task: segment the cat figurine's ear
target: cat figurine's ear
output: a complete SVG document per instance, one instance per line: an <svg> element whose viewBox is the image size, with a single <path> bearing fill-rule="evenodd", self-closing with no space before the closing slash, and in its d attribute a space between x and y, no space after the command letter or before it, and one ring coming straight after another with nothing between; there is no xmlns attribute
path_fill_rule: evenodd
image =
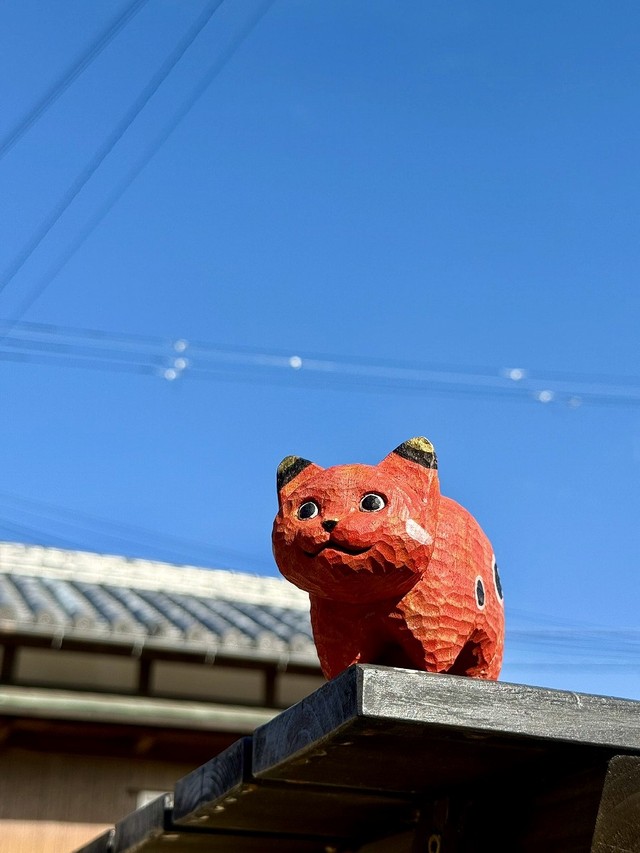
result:
<svg viewBox="0 0 640 853"><path fill-rule="evenodd" d="M279 496L285 495L290 491L302 484L306 479L322 469L310 461L298 456L287 456L280 463L277 470L277 490Z"/></svg>
<svg viewBox="0 0 640 853"><path fill-rule="evenodd" d="M406 464L405 459L431 471L437 471L438 465L438 459L431 443L428 439L421 435L415 438L411 438L401 444L387 456L382 460L381 465L396 468Z"/></svg>
<svg viewBox="0 0 640 853"><path fill-rule="evenodd" d="M407 459L429 469L437 469L438 466L436 453L432 443L426 437L420 436L409 439L396 448L393 453L405 459Z"/></svg>
<svg viewBox="0 0 640 853"><path fill-rule="evenodd" d="M419 479L429 491L438 489L437 457L432 443L424 437L414 437L402 443L378 464L380 468L386 469L392 473Z"/></svg>

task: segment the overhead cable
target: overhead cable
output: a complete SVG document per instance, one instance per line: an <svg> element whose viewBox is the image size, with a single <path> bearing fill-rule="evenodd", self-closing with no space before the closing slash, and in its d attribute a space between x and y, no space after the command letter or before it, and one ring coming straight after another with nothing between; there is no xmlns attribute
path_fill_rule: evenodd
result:
<svg viewBox="0 0 640 853"><path fill-rule="evenodd" d="M41 535L53 529L55 537L59 536L60 529L71 530L75 544L88 538L104 540L118 544L115 550L119 551L124 544L130 554L135 552L148 553L150 549L163 554L163 559L195 564L197 554L200 561L206 558L207 564L236 569L241 566L255 570L266 568L266 563L257 556L232 549L221 548L205 542L193 540L119 521L106 519L77 509L69 509L40 500L0 491L0 529L8 519L9 524L29 524L31 530L40 530Z"/></svg>
<svg viewBox="0 0 640 853"><path fill-rule="evenodd" d="M58 99L101 53L122 29L126 26L149 0L133 0L119 15L115 17L101 33L66 71L47 90L31 108L0 140L0 160L4 157L34 124Z"/></svg>
<svg viewBox="0 0 640 853"><path fill-rule="evenodd" d="M595 380L591 376L509 368L428 364L348 357L337 355L309 355L252 347L226 346L209 342L162 338L157 336L115 333L43 324L21 323L12 328L0 320L0 359L115 371L127 371L150 374L171 381L187 378L202 380L281 384L291 387L337 391L382 391L390 393L440 393L488 396L509 400L532 400L546 405L561 404L575 409L586 403L602 405L640 405L640 376L598 376Z"/></svg>
<svg viewBox="0 0 640 853"><path fill-rule="evenodd" d="M258 6L226 48L214 61L157 137L144 151L122 180L117 184L97 210L90 216L76 236L32 289L25 296L11 316L8 327L19 321L87 240L166 142L206 91L276 0L267 0Z"/></svg>
<svg viewBox="0 0 640 853"><path fill-rule="evenodd" d="M77 540L66 539L61 537L54 533L50 536L43 537L42 530L34 527L7 521L3 518L0 521L0 531L5 531L18 538L15 540L22 544L26 543L31 544L43 544L43 541L47 541L49 546L65 548L72 550L78 550L80 546Z"/></svg>
<svg viewBox="0 0 640 853"><path fill-rule="evenodd" d="M178 63L224 1L214 0L207 4L204 10L160 67L126 113L54 207L5 270L0 278L0 294L5 289L71 204L116 145Z"/></svg>

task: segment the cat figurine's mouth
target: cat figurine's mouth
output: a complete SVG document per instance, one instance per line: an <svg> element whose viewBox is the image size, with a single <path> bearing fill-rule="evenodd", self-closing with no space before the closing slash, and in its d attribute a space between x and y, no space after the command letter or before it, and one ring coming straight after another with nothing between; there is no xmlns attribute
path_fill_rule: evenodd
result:
<svg viewBox="0 0 640 853"><path fill-rule="evenodd" d="M325 550L334 550L349 555L356 556L364 553L370 550L372 546L368 546L364 548L349 548L339 544L330 539L324 543L317 551L313 552L304 551L305 555L309 557L315 557Z"/></svg>

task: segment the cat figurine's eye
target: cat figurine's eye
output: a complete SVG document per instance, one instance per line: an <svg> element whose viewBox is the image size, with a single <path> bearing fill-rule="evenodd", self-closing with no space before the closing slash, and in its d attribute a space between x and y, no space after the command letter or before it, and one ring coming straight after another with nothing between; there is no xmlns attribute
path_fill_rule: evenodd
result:
<svg viewBox="0 0 640 853"><path fill-rule="evenodd" d="M367 493L361 500L359 506L361 510L368 512L376 512L384 508L386 501L382 496L376 493Z"/></svg>
<svg viewBox="0 0 640 853"><path fill-rule="evenodd" d="M305 520L313 518L317 516L319 512L319 508L317 504L313 501L307 501L299 507L297 514L299 519Z"/></svg>

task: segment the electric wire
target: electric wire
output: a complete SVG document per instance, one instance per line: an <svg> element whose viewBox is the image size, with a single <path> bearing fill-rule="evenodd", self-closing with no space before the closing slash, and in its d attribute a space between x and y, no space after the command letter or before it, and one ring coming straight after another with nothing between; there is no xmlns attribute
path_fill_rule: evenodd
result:
<svg viewBox="0 0 640 853"><path fill-rule="evenodd" d="M196 39L225 0L212 0L206 7L169 55L104 142L65 192L60 200L11 262L0 277L0 294L6 288L40 244L49 233L114 148Z"/></svg>
<svg viewBox="0 0 640 853"><path fill-rule="evenodd" d="M18 305L8 322L8 329L19 321L52 282L105 218L145 168L161 149L234 55L242 44L270 9L275 0L267 0L258 6L226 48L215 60L152 143L148 146L124 177L109 194L102 204L89 218L70 244Z"/></svg>
<svg viewBox="0 0 640 853"><path fill-rule="evenodd" d="M587 375L551 373L518 370L518 379L510 378L515 371L500 367L456 366L346 357L338 355L301 355L253 347L232 347L201 341L174 340L157 336L104 332L45 324L21 323L11 329L10 322L0 322L0 360L29 362L49 365L146 374L174 381L185 378L202 381L256 383L326 391L375 392L402 394L440 393L562 405L575 409L584 404L640 406L640 377L593 377Z"/></svg>
<svg viewBox="0 0 640 853"><path fill-rule="evenodd" d="M3 518L0 521L0 529L8 532L19 537L17 541L21 544L33 544L42 545L43 534L41 530L30 526L8 521ZM47 537L51 547L60 547L72 550L77 550L81 549L80 543L76 540L68 539L61 537L54 533Z"/></svg>
<svg viewBox="0 0 640 853"><path fill-rule="evenodd" d="M64 362L63 366L74 368L84 368L112 372L129 373L138 375L157 376L159 372L146 365L124 364L95 361L88 359L75 359L71 357ZM61 366L60 359L44 357L36 358L27 354L15 353L8 353L1 358L5 361L16 363L35 363L47 366Z"/></svg>
<svg viewBox="0 0 640 853"><path fill-rule="evenodd" d="M493 365L466 365L437 362L417 363L413 361L377 357L333 354L329 353L314 353L303 357L291 355L283 350L252 345L236 344L232 347L206 340L154 335L146 333L113 331L23 320L15 324L15 329L6 343L13 339L17 344L42 341L47 343L75 341L78 345L103 346L113 348L124 347L126 351L155 351L159 348L169 348L177 352L188 349L192 353L200 353L249 365L321 369L325 373L338 372L347 364L364 372L377 373L394 378L401 372L425 378L430 372L441 377L447 374L458 377L480 378L503 381L508 378L511 384L517 385L524 379L534 377L542 381L575 382L582 384L622 385L640 389L640 376L629 374L588 374L556 370L525 368L518 370L524 376L514 381L509 375L515 370ZM11 321L0 319L0 336L6 332Z"/></svg>
<svg viewBox="0 0 640 853"><path fill-rule="evenodd" d="M135 16L146 4L149 0L133 0L118 16L114 18L100 34L67 70L47 90L31 108L0 140L0 161L27 132L62 95L102 52L116 36Z"/></svg>
<svg viewBox="0 0 640 853"><path fill-rule="evenodd" d="M51 525L71 528L75 535L75 543L81 537L88 535L94 539L97 534L104 540L126 546L130 549L148 552L150 548L165 555L163 559L194 564L195 553L200 555L199 562L206 558L207 563L226 568L250 567L265 569L268 565L257 556L233 549L221 548L208 543L153 530L140 526L107 519L76 509L69 509L37 499L24 497L0 490L1 528L8 516L26 515L28 520L35 521L41 531L51 530ZM17 523L23 523L25 518L19 518Z"/></svg>

